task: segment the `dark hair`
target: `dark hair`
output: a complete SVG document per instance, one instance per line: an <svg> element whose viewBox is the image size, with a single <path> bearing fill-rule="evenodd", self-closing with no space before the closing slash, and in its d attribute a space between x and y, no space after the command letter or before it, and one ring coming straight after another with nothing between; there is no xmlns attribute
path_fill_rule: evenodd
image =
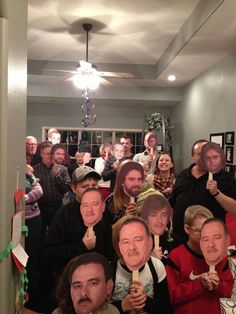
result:
<svg viewBox="0 0 236 314"><path fill-rule="evenodd" d="M201 162L204 166L205 162L205 159L206 155L209 150L213 150L217 152L220 156L221 160L221 167L223 167L225 163L226 159L225 154L221 146L218 144L214 142L209 142L205 145L204 145L201 151Z"/></svg>
<svg viewBox="0 0 236 314"><path fill-rule="evenodd" d="M129 139L131 144L133 144L133 140L132 137L126 134L122 136L121 135L120 139L123 138L127 140L128 139Z"/></svg>
<svg viewBox="0 0 236 314"><path fill-rule="evenodd" d="M61 143L56 143L58 144L53 145L51 152L51 155L53 155L57 149L63 149L66 154L67 150L65 145Z"/></svg>
<svg viewBox="0 0 236 314"><path fill-rule="evenodd" d="M171 173L175 175L174 162L173 156L172 156L170 152L164 151L158 156L156 163L156 166L155 173L153 174L157 175L161 172L160 171L158 167L158 163L160 158L162 157L160 156L167 155L170 157L170 158L173 165L172 169L171 167L170 169L170 173Z"/></svg>
<svg viewBox="0 0 236 314"><path fill-rule="evenodd" d="M112 235L113 245L115 249L118 256L119 257L121 257L120 249L119 248L120 232L123 227L123 226L127 225L131 223L138 223L144 226L145 232L148 237L152 236L151 235L150 231L147 225L143 219L139 217L135 216L124 216L118 220L113 226L113 233Z"/></svg>
<svg viewBox="0 0 236 314"><path fill-rule="evenodd" d="M76 257L71 260L70 261L65 268L59 280L56 290L56 298L59 306L64 314L76 314L71 297L70 290L72 279L73 274L80 266L89 264L93 263L101 265L104 271L105 280L106 282L110 279L112 279L112 269L110 264L106 258L102 255L94 252L90 252Z"/></svg>
<svg viewBox="0 0 236 314"><path fill-rule="evenodd" d="M225 235L229 235L229 232L225 223L222 219L214 217L212 218L210 218L206 220L203 224L201 229L203 229L204 226L209 224L213 222L217 222L221 224L223 228Z"/></svg>
<svg viewBox="0 0 236 314"><path fill-rule="evenodd" d="M195 155L194 154L194 150L195 146L196 145L200 143L205 143L203 142L208 143L209 141L205 139L199 139L193 143L191 149L191 156Z"/></svg>
<svg viewBox="0 0 236 314"><path fill-rule="evenodd" d="M115 210L121 210L123 206L123 199L124 193L123 188L123 184L128 173L133 170L136 170L140 172L142 176L143 179L144 177L144 171L143 167L139 163L132 160L125 160L123 161L122 161L118 169L116 177L116 181L114 191L114 200Z"/></svg>
<svg viewBox="0 0 236 314"><path fill-rule="evenodd" d="M42 151L48 148L52 148L53 146L54 145L50 142L46 141L42 142L39 144L40 155L42 152Z"/></svg>
<svg viewBox="0 0 236 314"><path fill-rule="evenodd" d="M86 193L93 192L97 192L100 196L101 200L104 201L104 198L101 192L98 188L92 187L91 187L87 189L82 193L81 199L81 201L83 197Z"/></svg>
<svg viewBox="0 0 236 314"><path fill-rule="evenodd" d="M172 209L169 202L164 196L155 194L157 195L151 195L149 196L145 199L141 209L141 218L144 219L145 222L150 214L151 213L155 213L165 208L167 209L169 218L171 217L172 213Z"/></svg>

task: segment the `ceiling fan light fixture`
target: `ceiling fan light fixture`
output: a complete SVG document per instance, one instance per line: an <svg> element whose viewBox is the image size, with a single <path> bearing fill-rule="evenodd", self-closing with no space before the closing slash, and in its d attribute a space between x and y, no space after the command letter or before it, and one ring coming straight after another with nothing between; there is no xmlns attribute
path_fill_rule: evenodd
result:
<svg viewBox="0 0 236 314"><path fill-rule="evenodd" d="M88 90L86 89L94 90L98 88L99 84L99 78L97 75L89 73L79 73L75 75L74 74L73 81L74 85L78 88L82 90Z"/></svg>
<svg viewBox="0 0 236 314"><path fill-rule="evenodd" d="M99 79L97 71L95 68L93 68L91 63L84 61L80 61L80 66L77 67L76 72L78 72L74 75L73 80L74 85L78 88L84 90L88 89L93 90L97 89L99 85Z"/></svg>

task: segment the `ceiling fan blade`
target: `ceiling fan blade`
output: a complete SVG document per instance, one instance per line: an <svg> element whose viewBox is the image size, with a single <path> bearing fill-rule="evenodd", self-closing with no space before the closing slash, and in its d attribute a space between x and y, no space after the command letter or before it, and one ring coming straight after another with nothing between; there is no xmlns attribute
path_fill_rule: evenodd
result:
<svg viewBox="0 0 236 314"><path fill-rule="evenodd" d="M129 79L134 78L134 75L132 73L126 72L114 72L102 71L98 71L98 75L104 77L125 78Z"/></svg>
<svg viewBox="0 0 236 314"><path fill-rule="evenodd" d="M111 86L114 84L111 82L107 79L105 79L101 77L99 77L99 81L101 85L107 86Z"/></svg>
<svg viewBox="0 0 236 314"><path fill-rule="evenodd" d="M47 72L56 72L65 73L69 73L76 74L77 72L78 71L68 70L61 70L57 69L43 68L38 68L38 70Z"/></svg>

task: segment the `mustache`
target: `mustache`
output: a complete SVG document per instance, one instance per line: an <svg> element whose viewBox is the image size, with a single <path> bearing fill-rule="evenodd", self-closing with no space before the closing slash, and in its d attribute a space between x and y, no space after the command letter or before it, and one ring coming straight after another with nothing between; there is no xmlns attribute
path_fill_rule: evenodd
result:
<svg viewBox="0 0 236 314"><path fill-rule="evenodd" d="M81 297L78 302L78 304L80 304L84 302L91 302L91 299L89 297L85 296L86 297Z"/></svg>

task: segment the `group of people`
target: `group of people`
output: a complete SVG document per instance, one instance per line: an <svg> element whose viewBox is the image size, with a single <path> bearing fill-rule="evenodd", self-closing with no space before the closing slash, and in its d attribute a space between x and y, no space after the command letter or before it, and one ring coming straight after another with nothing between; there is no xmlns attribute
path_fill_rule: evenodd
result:
<svg viewBox="0 0 236 314"><path fill-rule="evenodd" d="M212 313L216 314L220 313L220 298L231 297L234 279L228 264L227 248L230 243L230 237L225 224L226 213L236 213L236 182L228 173L223 170L221 162L214 166L223 157L218 147L204 139L197 140L192 147L192 155L194 162L190 167L175 175L173 158L169 152L159 152L157 148L157 138L155 132L148 132L144 137L145 151L136 155L132 154L132 139L125 134L117 144L106 143L100 147L100 157L95 160L94 169L84 162L82 153L77 151L75 165L69 164L65 146L58 141L60 132L53 128L49 133L48 141L39 144L37 149L37 139L31 136L26 138L26 192L25 197L26 207L25 216L29 231L25 244L29 259L27 267L29 279L29 299L25 305L25 311L30 310L36 313L72 314L141 312L146 313L180 314L191 313L207 313L210 307ZM206 157L201 152L205 145Z"/></svg>

